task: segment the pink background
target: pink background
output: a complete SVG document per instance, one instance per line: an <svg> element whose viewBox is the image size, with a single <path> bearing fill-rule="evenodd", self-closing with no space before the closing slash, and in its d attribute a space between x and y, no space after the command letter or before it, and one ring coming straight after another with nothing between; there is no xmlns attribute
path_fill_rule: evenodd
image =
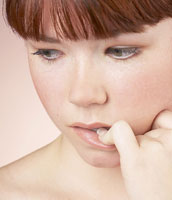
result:
<svg viewBox="0 0 172 200"><path fill-rule="evenodd" d="M51 120L44 109L34 88L30 75L27 58L26 51L24 46L24 42L17 36L13 34L9 27L6 25L2 16L2 0L0 0L0 167L5 165L47 144L54 140L60 133Z"/></svg>

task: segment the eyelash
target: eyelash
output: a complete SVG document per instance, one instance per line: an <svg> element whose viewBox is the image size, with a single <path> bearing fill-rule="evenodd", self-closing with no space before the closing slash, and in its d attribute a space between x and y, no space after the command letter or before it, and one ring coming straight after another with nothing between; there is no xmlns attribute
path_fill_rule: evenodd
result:
<svg viewBox="0 0 172 200"><path fill-rule="evenodd" d="M114 47L107 48L105 51L105 54L111 55L109 56L115 59L118 60L119 60L124 62L128 60L130 58L137 56L140 52L140 48L136 47L134 47L130 46L130 47L119 46L117 47L112 48ZM64 54L60 51L52 49L37 49L39 50L31 54L36 55L38 55L43 61L44 62L48 63L49 64L53 64L56 60L63 55ZM117 51L117 53L119 53L119 49L120 50L124 51L129 50L129 53L133 54L121 59L119 58L115 58L113 51ZM59 54L57 57L59 57L57 58L52 59L48 58L45 58L46 55L44 54L52 52L50 53L54 52L53 51Z"/></svg>
<svg viewBox="0 0 172 200"><path fill-rule="evenodd" d="M53 64L57 59L63 55L63 53L57 50L51 49L37 49L39 50L31 54L36 55L38 55L41 59L42 61L48 63L49 64ZM53 51L59 54L60 55L56 57L59 57L57 58L52 59L51 57L51 59L43 57L47 55L44 54L47 52L49 52L49 53Z"/></svg>

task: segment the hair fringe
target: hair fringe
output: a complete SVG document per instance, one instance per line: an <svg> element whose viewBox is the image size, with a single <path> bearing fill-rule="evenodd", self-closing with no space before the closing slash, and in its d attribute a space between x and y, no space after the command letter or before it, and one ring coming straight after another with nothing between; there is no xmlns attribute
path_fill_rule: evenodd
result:
<svg viewBox="0 0 172 200"><path fill-rule="evenodd" d="M51 0L4 0L5 13L5 17L14 32L18 33L22 38L26 39L31 38L39 41L41 35L45 35L46 29L47 29L45 21L49 19L52 23L58 39L68 39L72 40L96 38L99 39L113 37L121 33L134 32L144 32L144 25L155 25L160 21L168 17L172 17L172 0L146 0L142 1L138 0L110 0L106 1L102 0Z"/></svg>

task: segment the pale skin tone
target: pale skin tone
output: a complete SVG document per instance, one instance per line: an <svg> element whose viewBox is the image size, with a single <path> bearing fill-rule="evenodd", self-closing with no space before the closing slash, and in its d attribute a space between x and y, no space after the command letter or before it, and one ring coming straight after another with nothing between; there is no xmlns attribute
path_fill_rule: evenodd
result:
<svg viewBox="0 0 172 200"><path fill-rule="evenodd" d="M30 195L30 197L52 199L58 195L68 196L72 199L103 199L140 200L146 199L171 200L172 181L172 162L170 158L172 154L172 65L172 19L170 18L152 27L147 27L145 33L135 34L124 34L119 37L105 40L71 41L56 43L37 42L30 40L26 41L31 74L35 87L42 102L53 122L61 130L62 134L55 142L23 159L1 170L1 176L6 189L0 188L4 192L4 196L13 193L19 196ZM112 127L105 137L99 138L103 143L116 145L117 150L112 152L100 150L85 143L68 127L73 123L78 121L86 123L100 122L110 124ZM106 54L105 50L110 47L120 47L135 47L139 48L139 53L123 60L115 57L111 54ZM45 58L31 54L39 49L54 49L60 51L54 63L48 64ZM52 30L48 36L54 37ZM62 190L69 192L62 194ZM45 197L40 197L42 192ZM21 176L15 176L16 172ZM13 176L13 181L9 178Z"/></svg>

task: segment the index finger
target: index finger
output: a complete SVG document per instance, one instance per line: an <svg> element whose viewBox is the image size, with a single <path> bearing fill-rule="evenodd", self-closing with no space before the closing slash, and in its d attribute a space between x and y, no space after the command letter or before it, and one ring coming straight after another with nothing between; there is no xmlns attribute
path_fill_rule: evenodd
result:
<svg viewBox="0 0 172 200"><path fill-rule="evenodd" d="M108 134L106 137L106 134L99 137L100 138L102 142L110 142L116 145L116 146L121 158L126 161L131 160L137 153L139 149L139 145L136 138L134 133L132 129L127 122L121 120L117 122L116 122L107 133Z"/></svg>

